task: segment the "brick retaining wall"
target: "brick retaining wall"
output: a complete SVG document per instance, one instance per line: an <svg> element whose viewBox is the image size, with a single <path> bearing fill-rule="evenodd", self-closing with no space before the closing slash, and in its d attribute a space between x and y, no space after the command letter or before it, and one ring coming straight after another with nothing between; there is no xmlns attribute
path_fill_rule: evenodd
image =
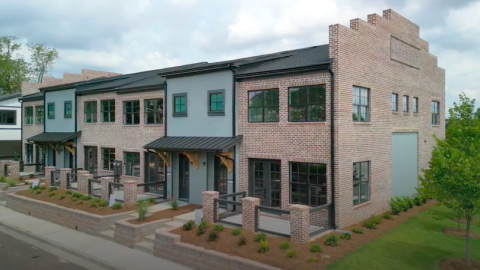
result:
<svg viewBox="0 0 480 270"><path fill-rule="evenodd" d="M28 189L29 187L29 185L25 185L23 186L19 186L11 187L10 186L8 190L0 190L0 201L5 201L6 199L6 195L12 193L14 193L20 190ZM6 184L2 185L0 185L0 188L6 186Z"/></svg>
<svg viewBox="0 0 480 270"><path fill-rule="evenodd" d="M172 218L168 218L154 221L143 224L132 224L126 221L132 219L131 218L123 220L117 221L115 223L114 241L127 247L134 248L135 243L143 242L145 236L154 234L156 229L162 228L163 223L173 220Z"/></svg>

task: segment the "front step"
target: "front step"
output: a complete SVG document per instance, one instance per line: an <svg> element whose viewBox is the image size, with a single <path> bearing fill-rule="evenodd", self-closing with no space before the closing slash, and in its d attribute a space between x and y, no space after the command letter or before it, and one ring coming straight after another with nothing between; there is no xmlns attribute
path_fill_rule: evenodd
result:
<svg viewBox="0 0 480 270"><path fill-rule="evenodd" d="M100 234L98 236L102 238L107 240L114 241L114 230L109 230L111 229L104 231L100 232Z"/></svg>
<svg viewBox="0 0 480 270"><path fill-rule="evenodd" d="M136 249L147 253L148 254L153 255L153 243L143 242L139 242L141 243L137 243L134 245L134 249Z"/></svg>
<svg viewBox="0 0 480 270"><path fill-rule="evenodd" d="M195 220L195 212L193 211L194 212L187 213L177 216L173 218L173 221L179 222L183 224L187 223L190 220Z"/></svg>
<svg viewBox="0 0 480 270"><path fill-rule="evenodd" d="M144 237L145 242L153 244L155 239L155 234L150 234L152 235L148 235Z"/></svg>
<svg viewBox="0 0 480 270"><path fill-rule="evenodd" d="M165 228L171 228L178 227L182 227L184 223L179 222L175 221L169 221L171 222L167 222L163 224Z"/></svg>

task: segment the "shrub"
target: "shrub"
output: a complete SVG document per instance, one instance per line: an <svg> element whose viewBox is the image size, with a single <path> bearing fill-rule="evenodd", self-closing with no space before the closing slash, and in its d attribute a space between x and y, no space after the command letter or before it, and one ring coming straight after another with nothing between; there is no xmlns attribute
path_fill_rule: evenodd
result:
<svg viewBox="0 0 480 270"><path fill-rule="evenodd" d="M370 229L376 229L377 224L371 221L366 221L363 223L363 227Z"/></svg>
<svg viewBox="0 0 480 270"><path fill-rule="evenodd" d="M197 229L197 235L201 235L205 233L207 229L209 224L208 223L207 221L203 220L202 220L199 225Z"/></svg>
<svg viewBox="0 0 480 270"><path fill-rule="evenodd" d="M97 203L97 204L101 202L101 199L97 198L92 198L90 201Z"/></svg>
<svg viewBox="0 0 480 270"><path fill-rule="evenodd" d="M195 226L195 221L193 220L190 220L186 223L192 224L190 225Z"/></svg>
<svg viewBox="0 0 480 270"><path fill-rule="evenodd" d="M96 202L100 208L101 207L105 207L109 205L109 201L105 200L103 200L99 202L98 203L92 199L91 202Z"/></svg>
<svg viewBox="0 0 480 270"><path fill-rule="evenodd" d="M6 180L5 176L0 176L0 182L6 182Z"/></svg>
<svg viewBox="0 0 480 270"><path fill-rule="evenodd" d="M266 235L265 233L258 233L260 234L256 234L254 237L254 241L258 242L262 241L266 241L267 236Z"/></svg>
<svg viewBox="0 0 480 270"><path fill-rule="evenodd" d="M394 197L389 200L389 204L391 209L391 212L394 214L398 214L403 211L406 211L407 208L405 206L403 200L402 200L398 197Z"/></svg>
<svg viewBox="0 0 480 270"><path fill-rule="evenodd" d="M376 225L377 225L381 224L382 220L382 218L381 217L372 215L369 219L369 221L375 224Z"/></svg>
<svg viewBox="0 0 480 270"><path fill-rule="evenodd" d="M342 233L340 237L341 239L350 240L351 238L351 234L349 233Z"/></svg>
<svg viewBox="0 0 480 270"><path fill-rule="evenodd" d="M242 232L240 228L235 228L237 229L233 229L231 233L233 234L231 235L237 236L241 234Z"/></svg>
<svg viewBox="0 0 480 270"><path fill-rule="evenodd" d="M8 178L7 177L6 182L8 187L12 187L18 184L18 181L16 179Z"/></svg>
<svg viewBox="0 0 480 270"><path fill-rule="evenodd" d="M188 231L192 230L193 227L191 223L188 222L184 224L182 228L184 229L182 230Z"/></svg>
<svg viewBox="0 0 480 270"><path fill-rule="evenodd" d="M281 242L279 246L279 247L281 250L285 250L290 248L290 242L286 241L282 242Z"/></svg>
<svg viewBox="0 0 480 270"><path fill-rule="evenodd" d="M39 188L38 190L35 190L34 193L38 195L39 194L42 192Z"/></svg>
<svg viewBox="0 0 480 270"><path fill-rule="evenodd" d="M75 203L78 205L84 204L83 203L83 201L79 200Z"/></svg>
<svg viewBox="0 0 480 270"><path fill-rule="evenodd" d="M351 232L358 234L363 234L363 229L359 228L355 228L351 230L353 231Z"/></svg>
<svg viewBox="0 0 480 270"><path fill-rule="evenodd" d="M63 194L62 194L57 198L60 200L61 200L65 199L65 195Z"/></svg>
<svg viewBox="0 0 480 270"><path fill-rule="evenodd" d="M418 194L414 194L412 197L413 200L415 205L419 206L423 204L423 201L420 195L417 193Z"/></svg>
<svg viewBox="0 0 480 270"><path fill-rule="evenodd" d="M81 198L81 200L86 201L88 201L92 199L92 196L88 195L83 195Z"/></svg>
<svg viewBox="0 0 480 270"><path fill-rule="evenodd" d="M139 200L137 203L138 207L137 209L138 215L138 219L139 221L143 221L147 218L146 217L148 210L148 202L144 200Z"/></svg>
<svg viewBox="0 0 480 270"><path fill-rule="evenodd" d="M45 190L46 188L46 186L42 185L43 186L39 186L39 190Z"/></svg>
<svg viewBox="0 0 480 270"><path fill-rule="evenodd" d="M72 196L76 198L81 198L83 195L80 193L75 192L75 194L74 192Z"/></svg>
<svg viewBox="0 0 480 270"><path fill-rule="evenodd" d="M38 185L34 187L30 186L29 188L33 190L39 190L40 188L40 186Z"/></svg>
<svg viewBox="0 0 480 270"><path fill-rule="evenodd" d="M286 253L286 257L289 258L296 258L298 256L296 251L292 250L290 250Z"/></svg>
<svg viewBox="0 0 480 270"><path fill-rule="evenodd" d="M66 192L67 195L71 195L74 193L72 191L68 190Z"/></svg>
<svg viewBox="0 0 480 270"><path fill-rule="evenodd" d="M52 185L49 189L50 192L57 190L57 187L53 186Z"/></svg>
<svg viewBox="0 0 480 270"><path fill-rule="evenodd" d="M214 230L218 232L222 232L224 230L224 226L220 224L215 224L214 226Z"/></svg>
<svg viewBox="0 0 480 270"><path fill-rule="evenodd" d="M34 178L34 172L29 172L29 176L30 178Z"/></svg>
<svg viewBox="0 0 480 270"><path fill-rule="evenodd" d="M306 261L310 263L314 262L318 262L319 260L319 258L317 257L312 257L310 258Z"/></svg>
<svg viewBox="0 0 480 270"><path fill-rule="evenodd" d="M321 253L322 251L321 247L319 246L321 245L316 244L312 244L314 245L311 245L309 249L310 249L311 252L316 253Z"/></svg>
<svg viewBox="0 0 480 270"><path fill-rule="evenodd" d="M98 207L98 203L96 202L90 201L89 203L89 207L93 208L97 208Z"/></svg>
<svg viewBox="0 0 480 270"><path fill-rule="evenodd" d="M120 210L122 208L122 204L118 202L117 202L113 204L111 208L115 210Z"/></svg>
<svg viewBox="0 0 480 270"><path fill-rule="evenodd" d="M393 218L390 212L385 212L387 213L384 213L382 217L385 219L389 220L393 219Z"/></svg>
<svg viewBox="0 0 480 270"><path fill-rule="evenodd" d="M152 204L156 202L155 199L156 198L148 198L147 201L148 203Z"/></svg>
<svg viewBox="0 0 480 270"><path fill-rule="evenodd" d="M48 196L51 197L55 195L55 193L56 192L52 191L50 192L49 192Z"/></svg>
<svg viewBox="0 0 480 270"><path fill-rule="evenodd" d="M413 201L412 197L408 196L403 196L402 198L408 208L413 208L414 204L414 199Z"/></svg>
<svg viewBox="0 0 480 270"><path fill-rule="evenodd" d="M329 235L326 239L325 244L328 246L338 246L338 245L340 241L339 237L335 235Z"/></svg>
<svg viewBox="0 0 480 270"><path fill-rule="evenodd" d="M265 253L269 251L269 245L268 241L262 240L260 240L259 249L257 250L261 253Z"/></svg>
<svg viewBox="0 0 480 270"><path fill-rule="evenodd" d="M208 242L212 242L216 241L219 237L218 232L214 230L211 230L208 235L208 239L207 240Z"/></svg>
<svg viewBox="0 0 480 270"><path fill-rule="evenodd" d="M247 238L245 236L241 235L240 237L239 235L239 239L238 244L239 246L246 245L247 241Z"/></svg>
<svg viewBox="0 0 480 270"><path fill-rule="evenodd" d="M207 228L209 225L208 221L204 220L202 220L199 225L199 227Z"/></svg>
<svg viewBox="0 0 480 270"><path fill-rule="evenodd" d="M177 199L175 198L173 198L169 200L169 204L172 208L172 209L176 211L177 210L179 209L179 203Z"/></svg>

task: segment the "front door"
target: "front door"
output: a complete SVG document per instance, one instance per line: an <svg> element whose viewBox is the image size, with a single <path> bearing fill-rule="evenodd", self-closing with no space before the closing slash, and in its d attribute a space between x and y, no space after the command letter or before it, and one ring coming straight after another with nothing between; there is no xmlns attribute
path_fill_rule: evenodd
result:
<svg viewBox="0 0 480 270"><path fill-rule="evenodd" d="M190 162L187 156L183 154L180 153L179 156L179 199L188 201L189 197L189 178Z"/></svg>
<svg viewBox="0 0 480 270"><path fill-rule="evenodd" d="M98 170L97 157L98 154L97 147L91 147L87 146L86 148L85 146L85 168L83 168L91 173L89 174L92 174L96 175Z"/></svg>
<svg viewBox="0 0 480 270"><path fill-rule="evenodd" d="M228 171L227 167L226 167L218 156L215 156L215 164L214 169L215 173L214 174L214 189L220 193L220 195L227 194L228 192Z"/></svg>
<svg viewBox="0 0 480 270"><path fill-rule="evenodd" d="M145 192L147 192L165 195L166 188L165 187L165 165L163 160L155 154L146 152L145 155L146 164L145 177L145 183L159 182L163 182L164 184L163 186L157 185L151 186L145 185Z"/></svg>
<svg viewBox="0 0 480 270"><path fill-rule="evenodd" d="M35 171L38 172L42 172L43 170L44 165L38 165L41 164L45 164L44 152L37 144L35 147L35 163L37 164L36 167Z"/></svg>
<svg viewBox="0 0 480 270"><path fill-rule="evenodd" d="M280 161L270 160L256 160L252 159L249 163L250 173L249 189L250 193L255 197L260 198L262 206L281 207L281 166Z"/></svg>

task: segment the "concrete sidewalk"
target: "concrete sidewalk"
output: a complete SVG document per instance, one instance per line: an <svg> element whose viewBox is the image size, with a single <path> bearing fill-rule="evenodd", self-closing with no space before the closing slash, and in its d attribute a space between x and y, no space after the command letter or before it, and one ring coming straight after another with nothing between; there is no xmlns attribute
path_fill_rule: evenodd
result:
<svg viewBox="0 0 480 270"><path fill-rule="evenodd" d="M131 249L110 241L73 230L39 219L16 212L7 208L2 204L0 204L0 226L4 230L11 230L12 233L22 235L26 239L31 239L49 247L65 252L80 260L71 259L71 261L92 270L94 264L97 269L146 270L160 269L179 270L190 270L191 268L160 258L150 255L138 250Z"/></svg>

